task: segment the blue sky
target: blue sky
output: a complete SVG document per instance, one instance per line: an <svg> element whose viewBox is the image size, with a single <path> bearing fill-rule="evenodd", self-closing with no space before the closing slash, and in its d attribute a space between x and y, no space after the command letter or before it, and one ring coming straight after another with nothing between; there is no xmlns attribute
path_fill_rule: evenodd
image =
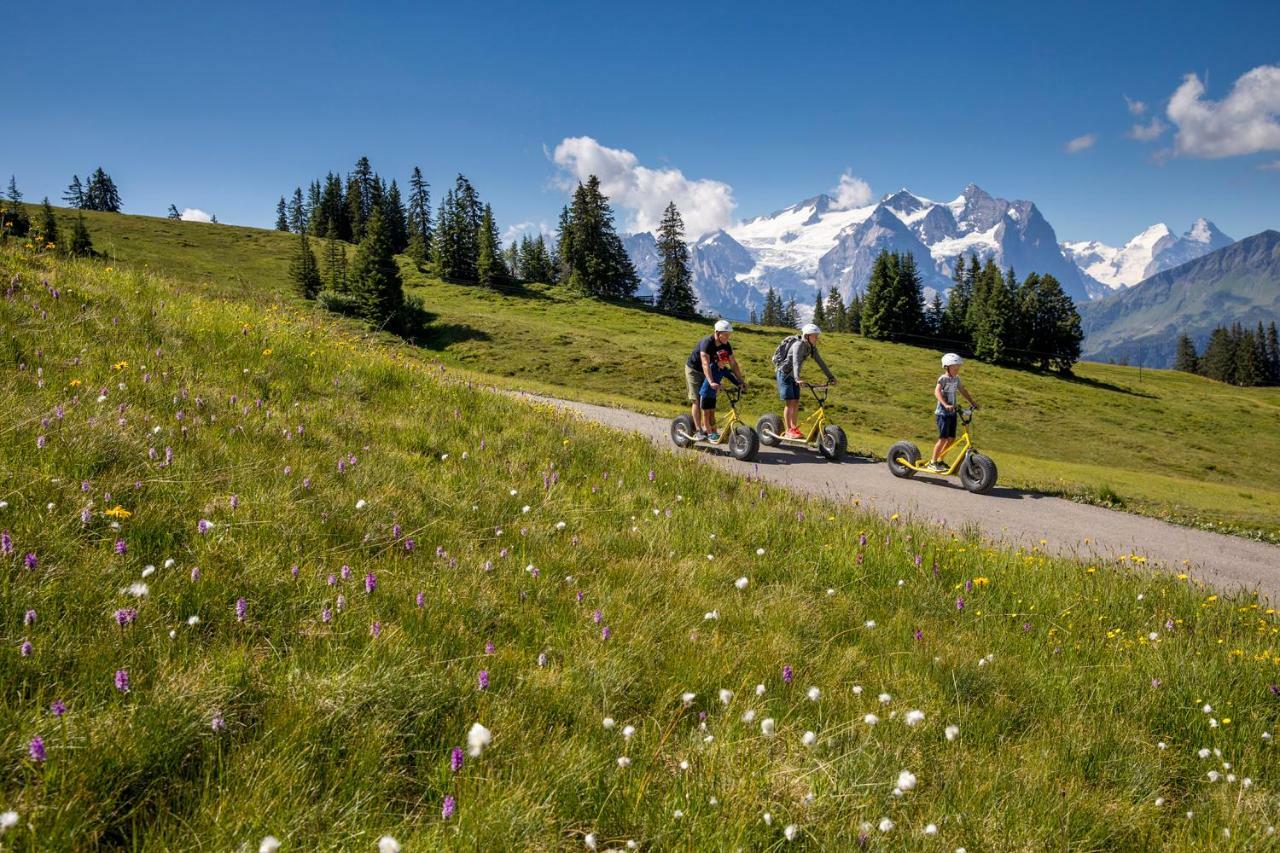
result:
<svg viewBox="0 0 1280 853"><path fill-rule="evenodd" d="M1272 132L1280 91L1280 40L1280 3L1038 4L1002 4L788 4L431 4L307 4L304 11L236 3L204 4L58 4L57 21L30 3L7 11L6 105L0 129L0 173L15 173L27 198L58 197L72 175L103 165L117 180L128 212L162 215L170 203L210 211L225 222L270 226L277 196L331 169L345 171L363 153L383 175L401 180L418 164L436 189L464 171L505 226L555 221L566 177L596 161L617 170L622 223L642 223L659 195L679 196L691 221L708 224L765 213L835 186L843 172L858 177L877 196L905 185L925 196L951 199L971 180L998 196L1034 199L1062 238L1121 242L1157 220L1179 232L1203 214L1235 238L1280 226L1280 167L1280 144ZM1222 109L1238 77L1260 68L1251 88ZM577 158L553 162L557 144L578 136ZM1126 136L1138 122L1161 135L1146 142ZM1182 94L1179 124L1165 111L1174 92ZM1189 73L1206 86L1202 94L1182 88ZM1147 111L1131 115L1124 97L1144 102ZM1068 154L1070 139L1094 142Z"/></svg>

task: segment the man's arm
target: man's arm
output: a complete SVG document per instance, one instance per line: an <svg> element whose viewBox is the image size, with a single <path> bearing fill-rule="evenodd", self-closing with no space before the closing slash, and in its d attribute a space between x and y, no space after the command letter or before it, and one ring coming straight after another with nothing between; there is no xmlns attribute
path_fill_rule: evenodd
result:
<svg viewBox="0 0 1280 853"><path fill-rule="evenodd" d="M700 355L703 374L707 381L713 389L719 390L719 383L715 381L711 372L710 363L710 357L707 352L703 351Z"/></svg>

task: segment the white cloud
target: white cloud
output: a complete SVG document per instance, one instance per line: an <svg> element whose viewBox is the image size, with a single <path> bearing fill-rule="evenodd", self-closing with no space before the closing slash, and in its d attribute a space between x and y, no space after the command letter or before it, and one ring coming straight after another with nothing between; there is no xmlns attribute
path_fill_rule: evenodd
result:
<svg viewBox="0 0 1280 853"><path fill-rule="evenodd" d="M181 220L186 221L203 222L208 223L212 221L212 215L202 210L194 208L184 208L180 215Z"/></svg>
<svg viewBox="0 0 1280 853"><path fill-rule="evenodd" d="M1130 114L1136 117L1144 115L1148 105L1143 101L1134 99L1130 99L1127 95L1123 96Z"/></svg>
<svg viewBox="0 0 1280 853"><path fill-rule="evenodd" d="M688 240L731 225L736 204L730 184L710 179L691 180L676 168L653 169L639 164L637 156L628 150L605 147L591 137L570 137L562 140L552 152L552 159L564 172L559 185L567 191L594 174L599 178L602 191L613 205L629 212L629 219L622 225L625 231L652 231L657 229L667 203L674 201L683 218Z"/></svg>
<svg viewBox="0 0 1280 853"><path fill-rule="evenodd" d="M555 234L546 221L535 222L531 221L524 221L508 226L503 233L501 239L504 245L508 245L524 236L535 237L541 235L550 240Z"/></svg>
<svg viewBox="0 0 1280 853"><path fill-rule="evenodd" d="M1130 138L1144 142L1150 142L1156 140L1168 129L1168 125L1157 116L1153 116L1148 123L1137 122L1133 124L1127 134Z"/></svg>
<svg viewBox="0 0 1280 853"><path fill-rule="evenodd" d="M1188 74L1170 99L1166 113L1177 129L1174 152L1179 155L1209 158L1220 158L1280 149L1280 66L1263 65L1253 69L1238 78L1226 98L1216 102L1203 98L1207 88L1196 74Z"/></svg>
<svg viewBox="0 0 1280 853"><path fill-rule="evenodd" d="M1261 170L1270 171L1280 171L1280 160L1273 161L1261 164L1257 167Z"/></svg>
<svg viewBox="0 0 1280 853"><path fill-rule="evenodd" d="M833 189L838 209L850 209L867 205L872 200L872 192L870 186L865 180L853 175L851 169L847 169L842 173L837 187Z"/></svg>
<svg viewBox="0 0 1280 853"><path fill-rule="evenodd" d="M1097 135L1094 133L1089 133L1069 140L1064 146L1064 150L1069 154L1075 154L1093 147L1097 141Z"/></svg>

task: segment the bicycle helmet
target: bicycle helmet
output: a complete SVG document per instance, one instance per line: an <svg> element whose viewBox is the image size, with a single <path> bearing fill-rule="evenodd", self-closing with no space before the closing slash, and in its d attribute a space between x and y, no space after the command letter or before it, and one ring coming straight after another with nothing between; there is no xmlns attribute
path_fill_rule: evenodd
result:
<svg viewBox="0 0 1280 853"><path fill-rule="evenodd" d="M963 364L963 359L958 355L954 353L948 353L942 356L941 362L943 367L955 366Z"/></svg>
<svg viewBox="0 0 1280 853"><path fill-rule="evenodd" d="M801 329L802 335L816 334L821 334L820 328L816 325L812 323L807 323Z"/></svg>
<svg viewBox="0 0 1280 853"><path fill-rule="evenodd" d="M715 331L725 333L734 331L731 324L728 320L721 319L716 322L714 327Z"/></svg>

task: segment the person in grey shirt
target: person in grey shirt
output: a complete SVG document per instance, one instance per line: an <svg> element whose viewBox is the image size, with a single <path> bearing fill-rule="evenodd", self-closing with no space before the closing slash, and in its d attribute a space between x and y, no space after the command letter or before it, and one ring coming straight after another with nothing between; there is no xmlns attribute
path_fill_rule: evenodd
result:
<svg viewBox="0 0 1280 853"><path fill-rule="evenodd" d="M821 331L815 324L810 323L802 327L800 336L790 347L786 358L777 369L777 385L779 396L784 404L784 438L805 438L798 428L798 417L800 386L805 384L800 378L802 365L807 358L812 357L826 376L828 384L835 384L836 380L819 353L816 344Z"/></svg>
<svg viewBox="0 0 1280 853"><path fill-rule="evenodd" d="M942 357L944 373L939 377L935 386L934 395L936 400L935 415L939 433L928 468L936 472L946 472L949 467L941 458L956 440L957 418L956 406L957 394L963 395L976 410L977 405L958 375L963 359L955 353L948 353Z"/></svg>

